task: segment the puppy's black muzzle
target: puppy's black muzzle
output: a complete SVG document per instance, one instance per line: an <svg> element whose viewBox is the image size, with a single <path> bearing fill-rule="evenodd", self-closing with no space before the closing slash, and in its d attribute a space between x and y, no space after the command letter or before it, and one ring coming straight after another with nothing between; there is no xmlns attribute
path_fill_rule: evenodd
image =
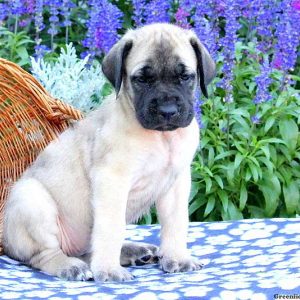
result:
<svg viewBox="0 0 300 300"><path fill-rule="evenodd" d="M179 97L175 96L168 96L164 95L161 97L156 97L151 99L147 101L141 111L137 114L139 119L142 126L148 129L152 129L161 131L174 130L180 127L185 127L189 125L193 117L193 111L192 106L185 102Z"/></svg>

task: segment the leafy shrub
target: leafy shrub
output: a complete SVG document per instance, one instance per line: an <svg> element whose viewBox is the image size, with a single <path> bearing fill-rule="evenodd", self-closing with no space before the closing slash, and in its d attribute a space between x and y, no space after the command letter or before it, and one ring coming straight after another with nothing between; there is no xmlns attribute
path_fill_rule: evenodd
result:
<svg viewBox="0 0 300 300"><path fill-rule="evenodd" d="M0 57L6 58L11 61L15 62L22 66L28 65L30 61L30 56L27 50L29 44L34 44L34 43L27 34L23 31L14 33L3 27L0 27Z"/></svg>
<svg viewBox="0 0 300 300"><path fill-rule="evenodd" d="M94 108L95 105L100 103L102 99L102 91L106 82L105 78L101 70L101 66L95 62L94 66L86 67L89 57L89 55L83 59L79 59L76 54L76 49L70 44L61 49L61 53L55 62L46 62L41 58L36 59L32 57L31 60L33 74L53 97L60 99L83 111L88 111Z"/></svg>
<svg viewBox="0 0 300 300"><path fill-rule="evenodd" d="M257 105L253 102L256 86L253 82L252 78L260 74L260 64L255 60L241 54L241 47L251 53L255 52L253 48L240 45L237 48L236 65L234 69L235 79L233 83L233 102L223 102L223 89L215 88L214 97L205 102L202 107L203 114L200 149L193 163L193 185L189 212L192 220L221 220L268 217L290 217L300 213L299 189L300 183L300 137L299 133L300 109L300 98L299 91L289 85L289 79L282 86L283 78L282 72L272 71L272 100L260 104L259 113ZM290 79L300 81L300 77L290 75Z"/></svg>

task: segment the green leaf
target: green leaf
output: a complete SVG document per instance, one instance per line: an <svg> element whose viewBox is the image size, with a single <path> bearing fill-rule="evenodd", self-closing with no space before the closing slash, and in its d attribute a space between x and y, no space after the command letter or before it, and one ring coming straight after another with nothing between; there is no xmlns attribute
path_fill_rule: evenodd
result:
<svg viewBox="0 0 300 300"><path fill-rule="evenodd" d="M276 138L267 138L269 139L265 139L258 141L257 146L260 146L271 143L284 144L284 141L280 139Z"/></svg>
<svg viewBox="0 0 300 300"><path fill-rule="evenodd" d="M292 154L291 156L292 151L290 151L290 149L285 145L286 146L282 145L278 145L277 150L279 149L283 154L286 160L286 161L290 162L292 159ZM280 157L281 159L285 159L281 156Z"/></svg>
<svg viewBox="0 0 300 300"><path fill-rule="evenodd" d="M222 203L222 204L224 211L227 211L228 209L228 204L229 200L227 192L223 190L218 190L217 193Z"/></svg>
<svg viewBox="0 0 300 300"><path fill-rule="evenodd" d="M249 91L251 94L256 86L256 83L254 82L250 82L249 85Z"/></svg>
<svg viewBox="0 0 300 300"><path fill-rule="evenodd" d="M246 157L253 162L257 167L260 167L260 165L256 158L252 156L251 156Z"/></svg>
<svg viewBox="0 0 300 300"><path fill-rule="evenodd" d="M236 120L242 127L244 130L244 131L248 132L250 131L250 127L249 125L242 116L237 115L233 115L232 118Z"/></svg>
<svg viewBox="0 0 300 300"><path fill-rule="evenodd" d="M234 167L235 169L239 168L239 167L241 163L245 157L246 156L241 155L243 154L237 153L236 157L235 155Z"/></svg>
<svg viewBox="0 0 300 300"><path fill-rule="evenodd" d="M282 176L286 185L289 185L292 179L291 177L292 177L291 167L284 165L283 165L278 168L278 169L279 172Z"/></svg>
<svg viewBox="0 0 300 300"><path fill-rule="evenodd" d="M300 76L294 75L290 75L291 79L295 80L300 82Z"/></svg>
<svg viewBox="0 0 300 300"><path fill-rule="evenodd" d="M254 182L257 182L259 178L258 169L258 168L260 168L255 165L250 161L248 161L248 165L250 169Z"/></svg>
<svg viewBox="0 0 300 300"><path fill-rule="evenodd" d="M294 151L296 149L299 130L297 125L295 121L291 119L284 119L279 121L279 130L282 137L288 147L290 151Z"/></svg>
<svg viewBox="0 0 300 300"><path fill-rule="evenodd" d="M204 217L206 217L211 213L215 206L215 197L211 195L208 200L204 213Z"/></svg>
<svg viewBox="0 0 300 300"><path fill-rule="evenodd" d="M300 200L299 187L297 183L298 182L293 181L288 184L289 185L284 185L283 188L283 192L285 204L287 209L287 213L290 214L290 215L295 213L299 204Z"/></svg>
<svg viewBox="0 0 300 300"><path fill-rule="evenodd" d="M228 163L227 168L226 166L227 172L227 179L230 185L233 185L234 173L234 164L232 163Z"/></svg>
<svg viewBox="0 0 300 300"><path fill-rule="evenodd" d="M198 198L195 198L192 202L189 207L189 215L191 215L195 212L202 206L206 203L206 199L205 198L201 198L197 197Z"/></svg>
<svg viewBox="0 0 300 300"><path fill-rule="evenodd" d="M235 154L237 152L233 150L229 150L231 151L226 151L217 155L215 158L215 161L223 158L228 157Z"/></svg>
<svg viewBox="0 0 300 300"><path fill-rule="evenodd" d="M279 197L281 193L281 189L280 182L277 176L273 173L266 172L263 176L263 179L259 182L258 186L259 188L262 192L264 196L265 204L265 213L267 217L272 217L277 209Z"/></svg>
<svg viewBox="0 0 300 300"><path fill-rule="evenodd" d="M242 183L241 186L240 190L239 205L239 209L242 211L245 207L248 197L248 193L246 187L244 183Z"/></svg>
<svg viewBox="0 0 300 300"><path fill-rule="evenodd" d="M264 210L261 208L257 206L253 206L249 205L247 207L251 215L251 218L265 218Z"/></svg>
<svg viewBox="0 0 300 300"><path fill-rule="evenodd" d="M212 185L212 181L210 177L204 177L204 179L206 186L205 194L208 194L211 190Z"/></svg>
<svg viewBox="0 0 300 300"><path fill-rule="evenodd" d="M267 158L265 157L258 157L257 160L263 163L267 168L270 173L273 172L274 168L274 164Z"/></svg>
<svg viewBox="0 0 300 300"><path fill-rule="evenodd" d="M252 175L250 168L249 167L246 169L245 180L247 182L251 179Z"/></svg>
<svg viewBox="0 0 300 300"><path fill-rule="evenodd" d="M274 164L275 165L277 164L278 160L278 155L276 147L277 146L269 145L270 154L270 158L271 160Z"/></svg>
<svg viewBox="0 0 300 300"><path fill-rule="evenodd" d="M205 167L202 169L211 177L213 177L213 173L211 172L209 168Z"/></svg>
<svg viewBox="0 0 300 300"><path fill-rule="evenodd" d="M189 202L193 199L198 192L199 190L199 182L196 182L192 181L191 185L191 189L189 198Z"/></svg>
<svg viewBox="0 0 300 300"><path fill-rule="evenodd" d="M222 190L224 187L223 180L222 179L219 175L215 175L214 178Z"/></svg>
<svg viewBox="0 0 300 300"><path fill-rule="evenodd" d="M267 159L270 159L270 151L268 146L264 145L259 148L264 152L264 153Z"/></svg>
<svg viewBox="0 0 300 300"><path fill-rule="evenodd" d="M234 144L240 153L242 153L245 157L247 154L247 149L244 148L240 145L244 145L244 144L235 140L234 141L233 140Z"/></svg>
<svg viewBox="0 0 300 300"><path fill-rule="evenodd" d="M21 59L22 64L20 63L19 63L20 65L24 65L28 63L29 61L29 55L26 48L24 47L19 47L21 48L17 48L16 51L17 54Z"/></svg>
<svg viewBox="0 0 300 300"><path fill-rule="evenodd" d="M243 215L242 214L237 208L231 200L229 200L228 205L228 212L231 220L238 220L243 219Z"/></svg>
<svg viewBox="0 0 300 300"><path fill-rule="evenodd" d="M202 138L201 137L200 144L201 149L203 149L211 139L209 137L205 136Z"/></svg>
<svg viewBox="0 0 300 300"><path fill-rule="evenodd" d="M243 116L249 118L250 116L249 117L249 113L246 109L245 111L245 108L237 108L239 109L235 109L229 112L229 114L234 115L238 115ZM248 90L247 91L248 93Z"/></svg>
<svg viewBox="0 0 300 300"><path fill-rule="evenodd" d="M272 126L274 125L276 118L273 116L272 116L268 118L265 124L264 128L264 132L267 133Z"/></svg>
<svg viewBox="0 0 300 300"><path fill-rule="evenodd" d="M209 147L208 152L208 166L210 167L212 166L214 162L214 158L215 154L214 149L213 147Z"/></svg>
<svg viewBox="0 0 300 300"><path fill-rule="evenodd" d="M23 45L29 44L31 44L29 43L34 44L34 41L33 41L28 38L25 37L27 36L22 36L24 37L20 37L20 40L16 42L16 47L19 48Z"/></svg>

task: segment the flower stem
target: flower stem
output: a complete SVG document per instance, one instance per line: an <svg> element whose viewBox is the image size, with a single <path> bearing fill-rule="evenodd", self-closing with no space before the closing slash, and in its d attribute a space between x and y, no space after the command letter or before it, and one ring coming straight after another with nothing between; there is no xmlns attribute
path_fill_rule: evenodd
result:
<svg viewBox="0 0 300 300"><path fill-rule="evenodd" d="M54 51L54 36L52 32L51 35L51 51Z"/></svg>
<svg viewBox="0 0 300 300"><path fill-rule="evenodd" d="M228 152L230 150L229 139L229 135L230 129L229 131L230 121L230 113L229 115L230 109L230 102L227 102L227 127L226 131L227 137L227 148Z"/></svg>
<svg viewBox="0 0 300 300"><path fill-rule="evenodd" d="M14 34L17 34L18 28L18 22L19 18L17 15L15 19L14 30Z"/></svg>
<svg viewBox="0 0 300 300"><path fill-rule="evenodd" d="M65 37L65 43L68 44L69 32L69 26L66 26Z"/></svg>
<svg viewBox="0 0 300 300"><path fill-rule="evenodd" d="M284 90L286 77L287 77L287 71L284 71L283 77L281 81L281 84L279 89L280 93Z"/></svg>

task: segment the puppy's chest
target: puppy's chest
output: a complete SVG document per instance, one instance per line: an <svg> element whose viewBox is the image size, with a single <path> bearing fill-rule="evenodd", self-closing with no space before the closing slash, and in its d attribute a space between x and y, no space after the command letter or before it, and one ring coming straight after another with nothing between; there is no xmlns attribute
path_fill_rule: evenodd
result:
<svg viewBox="0 0 300 300"><path fill-rule="evenodd" d="M133 177L132 184L128 199L127 205L126 218L128 223L137 221L140 216L148 212L149 208L159 199L165 195L170 189L178 176L183 170L184 168L189 166L193 156L193 151L187 151L186 147L178 145L168 144L166 145L160 145L153 151L149 153L145 156L140 158L139 165Z"/></svg>

